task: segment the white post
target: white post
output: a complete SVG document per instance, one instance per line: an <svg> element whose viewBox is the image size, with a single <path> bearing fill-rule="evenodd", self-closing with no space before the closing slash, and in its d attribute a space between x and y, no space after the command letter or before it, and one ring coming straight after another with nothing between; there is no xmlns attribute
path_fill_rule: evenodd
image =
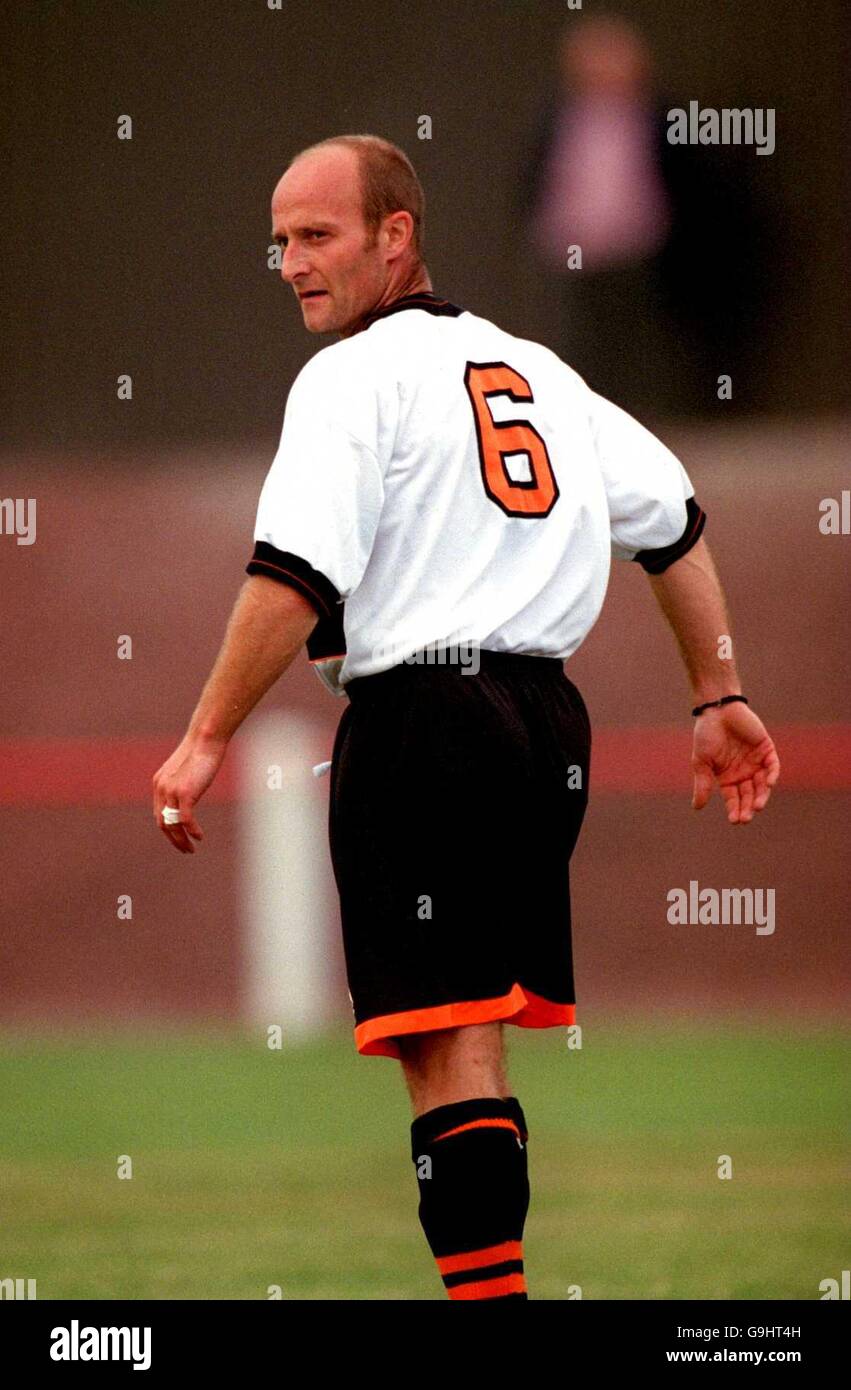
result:
<svg viewBox="0 0 851 1390"><path fill-rule="evenodd" d="M332 935L339 907L328 848L328 777L315 777L312 767L331 758L330 738L326 727L295 713L272 712L250 719L238 743L240 760L240 835L241 913L244 947L243 1016L251 1026L281 1025L284 1043L320 1033L340 1008L332 992L335 945Z"/></svg>

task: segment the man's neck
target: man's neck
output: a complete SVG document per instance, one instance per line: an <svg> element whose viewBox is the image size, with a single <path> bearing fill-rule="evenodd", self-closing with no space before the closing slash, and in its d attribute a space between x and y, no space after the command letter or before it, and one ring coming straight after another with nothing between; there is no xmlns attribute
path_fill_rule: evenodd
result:
<svg viewBox="0 0 851 1390"><path fill-rule="evenodd" d="M432 292L432 283L427 269L421 264L399 280L388 283L377 302L367 310L346 330L338 335L341 339L349 337L362 330L368 318L402 298L420 292Z"/></svg>

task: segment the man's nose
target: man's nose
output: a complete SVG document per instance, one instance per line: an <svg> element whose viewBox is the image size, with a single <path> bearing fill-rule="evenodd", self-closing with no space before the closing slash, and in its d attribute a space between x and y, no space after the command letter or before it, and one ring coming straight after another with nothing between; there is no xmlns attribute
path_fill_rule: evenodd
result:
<svg viewBox="0 0 851 1390"><path fill-rule="evenodd" d="M298 274L304 274L309 268L304 251L295 246L288 244L283 250L281 265L281 275L283 280L288 283L292 283Z"/></svg>

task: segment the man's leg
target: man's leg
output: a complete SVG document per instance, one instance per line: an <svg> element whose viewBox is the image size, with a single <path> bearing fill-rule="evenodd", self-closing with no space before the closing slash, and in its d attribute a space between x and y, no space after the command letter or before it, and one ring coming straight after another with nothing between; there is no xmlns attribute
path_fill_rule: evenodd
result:
<svg viewBox="0 0 851 1390"><path fill-rule="evenodd" d="M502 1024L498 1022L404 1036L398 1039L403 1069L415 1116L411 1128L412 1152L420 1194L419 1218L451 1300L527 1299L523 1265L523 1230L529 1203L525 1118L518 1101L511 1096L503 1059Z"/></svg>

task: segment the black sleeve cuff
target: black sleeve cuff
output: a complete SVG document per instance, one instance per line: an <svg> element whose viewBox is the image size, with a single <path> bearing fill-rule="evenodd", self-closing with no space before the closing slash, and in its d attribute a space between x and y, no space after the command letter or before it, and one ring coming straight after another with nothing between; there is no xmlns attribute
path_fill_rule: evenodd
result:
<svg viewBox="0 0 851 1390"><path fill-rule="evenodd" d="M687 520L681 538L669 546L641 551L634 557L648 574L660 574L689 551L701 537L706 521L706 514L695 501L693 496L686 500Z"/></svg>
<svg viewBox="0 0 851 1390"><path fill-rule="evenodd" d="M308 658L312 663L346 655L347 650L344 626L344 603L339 603L330 617L319 620L306 642Z"/></svg>
<svg viewBox="0 0 851 1390"><path fill-rule="evenodd" d="M246 568L248 575L260 574L277 580L294 588L313 605L320 619L328 618L333 614L340 599L339 592L330 580L301 557L290 552L283 552L267 542L257 541L254 548L254 553Z"/></svg>

